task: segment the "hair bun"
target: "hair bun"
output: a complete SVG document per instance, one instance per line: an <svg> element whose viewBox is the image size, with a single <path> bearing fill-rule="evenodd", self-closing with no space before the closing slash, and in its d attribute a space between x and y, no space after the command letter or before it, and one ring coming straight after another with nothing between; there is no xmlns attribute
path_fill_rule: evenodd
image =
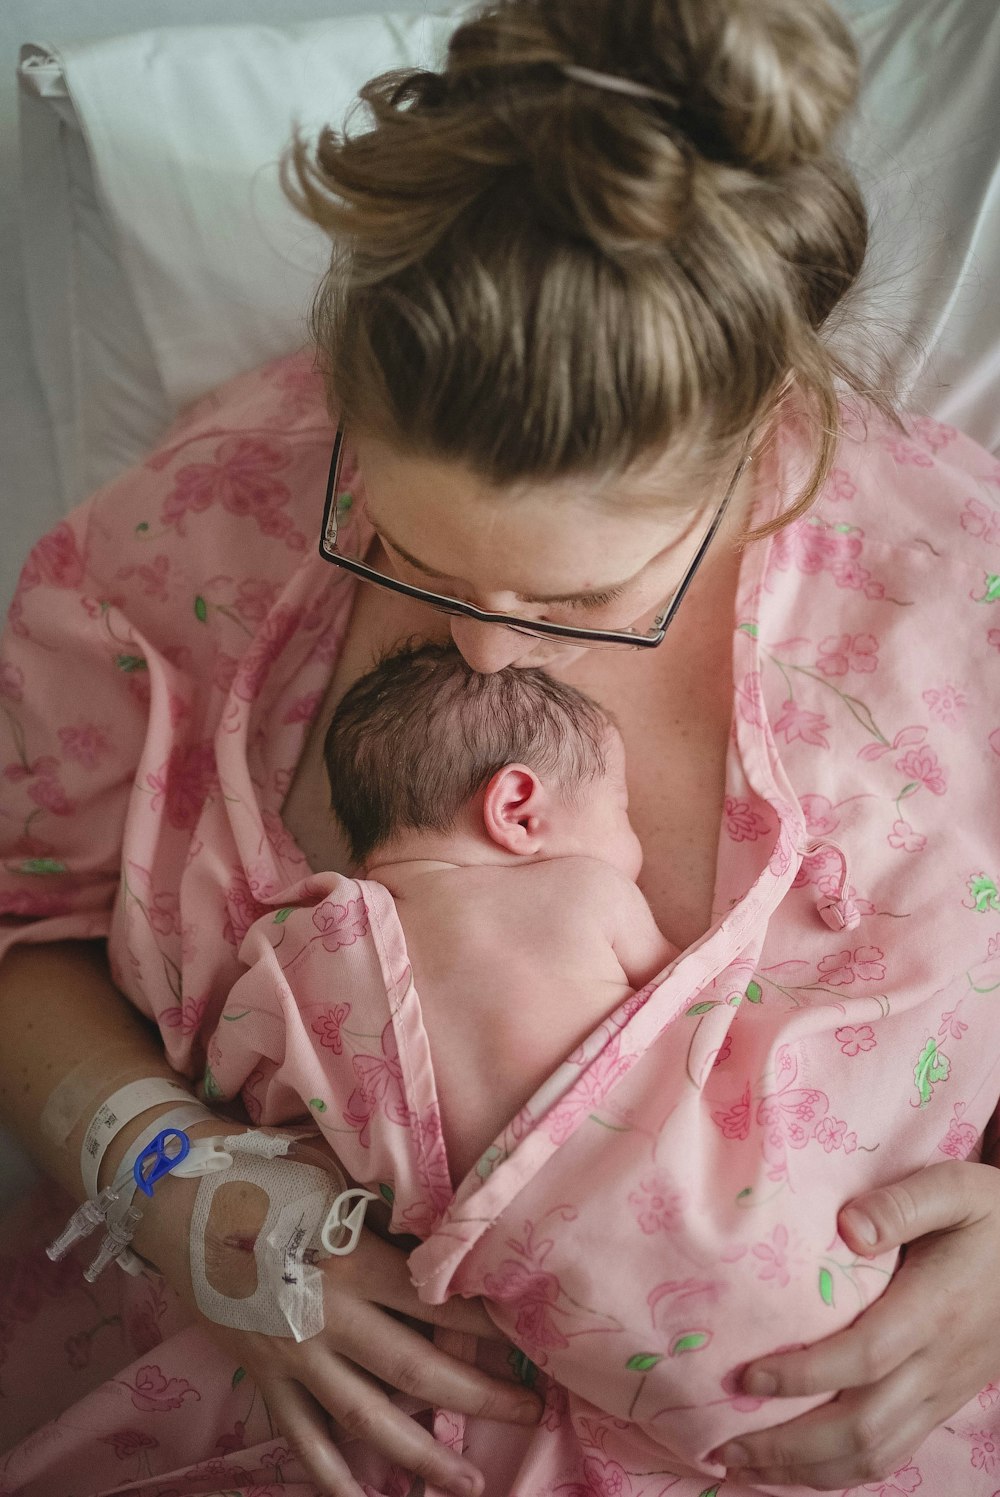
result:
<svg viewBox="0 0 1000 1497"><path fill-rule="evenodd" d="M668 50L676 54L678 28L685 38L689 55L680 62L680 79L688 82L681 117L695 148L706 157L757 169L779 169L822 156L829 149L832 133L856 97L859 78L858 56L850 31L825 0L660 0Z"/></svg>

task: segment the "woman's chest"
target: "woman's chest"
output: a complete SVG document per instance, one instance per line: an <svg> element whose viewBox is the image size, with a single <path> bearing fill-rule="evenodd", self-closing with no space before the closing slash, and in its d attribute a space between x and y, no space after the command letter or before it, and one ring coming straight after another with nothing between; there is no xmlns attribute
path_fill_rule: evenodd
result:
<svg viewBox="0 0 1000 1497"><path fill-rule="evenodd" d="M710 925L732 703L729 617L705 627L693 607L686 620L682 609L664 645L654 651L588 651L554 672L595 698L615 718L624 739L627 759L631 820L645 852L639 883L663 932L682 948L698 938ZM447 639L448 621L418 604L389 596L373 588L359 586L345 642L281 814L314 871L325 869L353 872L343 835L330 811L323 755L325 732L340 698L388 647L411 636Z"/></svg>

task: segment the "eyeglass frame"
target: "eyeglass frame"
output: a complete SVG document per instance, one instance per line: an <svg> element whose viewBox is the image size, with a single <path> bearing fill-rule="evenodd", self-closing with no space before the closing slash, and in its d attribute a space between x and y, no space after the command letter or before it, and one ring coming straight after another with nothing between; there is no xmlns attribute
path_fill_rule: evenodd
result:
<svg viewBox="0 0 1000 1497"><path fill-rule="evenodd" d="M604 630L552 623L546 620L530 621L510 615L482 610L469 603L391 578L364 563L345 556L335 549L339 525L337 510L337 485L344 452L345 428L342 422L336 432L327 482L319 549L322 559L376 585L425 603L442 612L484 623L504 626L536 637L569 639L585 646L588 642L620 645L624 648L655 648L661 643L728 509L741 477L752 459L748 440L736 470L691 561L670 599L655 619L651 631L641 635L629 630Z"/></svg>

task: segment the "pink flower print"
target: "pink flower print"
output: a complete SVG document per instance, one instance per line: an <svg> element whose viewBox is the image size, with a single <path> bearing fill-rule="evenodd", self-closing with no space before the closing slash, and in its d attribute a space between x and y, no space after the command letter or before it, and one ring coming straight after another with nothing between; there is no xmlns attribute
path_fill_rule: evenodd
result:
<svg viewBox="0 0 1000 1497"><path fill-rule="evenodd" d="M322 935L322 944L325 950L332 953L343 947L348 947L368 933L369 927L367 908L363 897L359 896L343 905L328 899L324 900L312 914L312 922Z"/></svg>
<svg viewBox="0 0 1000 1497"><path fill-rule="evenodd" d="M922 1485L922 1477L918 1468L907 1462L906 1466L898 1468L888 1479L880 1479L858 1488L851 1488L844 1492L843 1497L855 1497L855 1493L872 1493L879 1497L908 1497Z"/></svg>
<svg viewBox="0 0 1000 1497"><path fill-rule="evenodd" d="M62 522L36 544L23 567L18 591L22 592L44 583L61 588L74 589L79 587L85 575L86 563L78 547L76 537L68 523Z"/></svg>
<svg viewBox="0 0 1000 1497"><path fill-rule="evenodd" d="M841 502L848 501L854 498L857 492L857 487L846 470L839 468L832 468L823 495L829 500L835 502Z"/></svg>
<svg viewBox="0 0 1000 1497"><path fill-rule="evenodd" d="M1000 652L1000 628L990 628L987 633L987 639L989 644Z"/></svg>
<svg viewBox="0 0 1000 1497"><path fill-rule="evenodd" d="M911 429L913 435L933 452L937 452L957 437L956 427L938 421L928 416L918 416L912 420Z"/></svg>
<svg viewBox="0 0 1000 1497"><path fill-rule="evenodd" d="M824 734L830 725L823 715L801 709L790 698L783 703L782 712L774 726L774 734L783 736L786 744L798 739L807 744L826 748L830 746Z"/></svg>
<svg viewBox="0 0 1000 1497"><path fill-rule="evenodd" d="M161 509L161 523L176 530L179 535L186 536L186 521L189 514L204 512L217 502L232 515L253 517L266 535L290 529L292 521L282 510L290 498L289 489L274 475L292 461L289 442L236 435L225 440L216 447L213 462L188 464L178 468L174 476L175 485Z"/></svg>
<svg viewBox="0 0 1000 1497"><path fill-rule="evenodd" d="M751 1097L750 1084L748 1081L740 1100L727 1109L712 1112L712 1119L721 1129L725 1138L745 1140L749 1136L750 1120L750 1103Z"/></svg>
<svg viewBox="0 0 1000 1497"><path fill-rule="evenodd" d="M351 1003L343 1003L329 1009L312 1020L311 1029L320 1039L320 1045L331 1050L336 1055L342 1054L343 1048L341 1033L341 1027L351 1011Z"/></svg>
<svg viewBox="0 0 1000 1497"><path fill-rule="evenodd" d="M584 1490L588 1497L617 1497L631 1497L633 1490L632 1482L623 1467L615 1460L604 1460L594 1456L588 1456L583 1460L586 1483Z"/></svg>
<svg viewBox="0 0 1000 1497"><path fill-rule="evenodd" d="M735 841L755 841L768 830L768 821L749 805L747 801L726 796L725 803L726 831L730 838Z"/></svg>
<svg viewBox="0 0 1000 1497"><path fill-rule="evenodd" d="M956 1040L960 1040L968 1028L967 1023L958 1018L956 1010L950 1010L942 1014L941 1022L937 1031L939 1036Z"/></svg>
<svg viewBox="0 0 1000 1497"><path fill-rule="evenodd" d="M997 1437L987 1431L981 1431L971 1435L973 1446L970 1456L970 1463L975 1468L984 1470L988 1474L992 1474L1000 1463L1000 1444Z"/></svg>
<svg viewBox="0 0 1000 1497"><path fill-rule="evenodd" d="M742 718L752 726L763 727L766 720L760 673L755 670L744 675L742 684L736 687L736 704Z"/></svg>
<svg viewBox="0 0 1000 1497"><path fill-rule="evenodd" d="M316 691L304 695L295 700L288 709L282 719L283 725L290 725L299 722L308 723L312 721L322 702L324 693L320 691Z"/></svg>
<svg viewBox="0 0 1000 1497"><path fill-rule="evenodd" d="M147 902L146 913L152 928L160 935L170 935L180 930L180 917L179 898L173 891L160 890Z"/></svg>
<svg viewBox="0 0 1000 1497"><path fill-rule="evenodd" d="M807 830L814 835L825 835L833 832L840 823L835 808L827 797L814 794L806 794L799 799Z"/></svg>
<svg viewBox="0 0 1000 1497"><path fill-rule="evenodd" d="M421 1114L411 1113L410 1120L411 1135L416 1156L416 1174L436 1213L444 1213L454 1196L447 1160L440 1113L436 1105L431 1105ZM431 1230L436 1223L432 1222L427 1230Z"/></svg>
<svg viewBox="0 0 1000 1497"><path fill-rule="evenodd" d="M752 1249L753 1255L760 1260L761 1265L757 1272L757 1277L762 1280L774 1280L780 1288L787 1287L790 1280L788 1261L789 1234L787 1228L782 1224L777 1224L771 1234L771 1242L759 1242Z"/></svg>
<svg viewBox="0 0 1000 1497"><path fill-rule="evenodd" d="M1000 1389L991 1382L985 1388L981 1390L977 1396L981 1407L985 1410L987 1410L994 1406L1000 1399Z"/></svg>
<svg viewBox="0 0 1000 1497"><path fill-rule="evenodd" d="M712 1061L712 1069L716 1068L725 1062L729 1057L732 1051L732 1037L728 1032Z"/></svg>
<svg viewBox="0 0 1000 1497"><path fill-rule="evenodd" d="M6 779L16 782L30 780L34 782L27 786L27 795L36 804L58 816L71 815L76 809L75 803L69 799L57 778L60 762L53 756L47 754L28 764L14 763L6 765L3 772Z"/></svg>
<svg viewBox="0 0 1000 1497"><path fill-rule="evenodd" d="M273 606L278 591L274 584L264 579L247 578L240 582L233 607L242 619L249 622L261 622Z"/></svg>
<svg viewBox="0 0 1000 1497"><path fill-rule="evenodd" d="M485 1276L483 1285L484 1293L488 1298L517 1307L515 1329L517 1337L534 1350L564 1350L570 1344L554 1319L553 1313L560 1296L560 1284L556 1275L531 1268L514 1260L507 1260L501 1264L499 1273Z"/></svg>
<svg viewBox="0 0 1000 1497"><path fill-rule="evenodd" d="M223 1456L246 1448L246 1429L244 1421L236 1420L231 1433L225 1433L218 1438L214 1448Z"/></svg>
<svg viewBox="0 0 1000 1497"><path fill-rule="evenodd" d="M4 696L13 701L18 702L22 700L24 680L23 671L8 661L0 662L0 696Z"/></svg>
<svg viewBox="0 0 1000 1497"><path fill-rule="evenodd" d="M660 1231L670 1232L679 1225L682 1206L682 1197L660 1174L651 1174L641 1181L638 1190L631 1193L628 1198L642 1232L647 1235Z"/></svg>
<svg viewBox="0 0 1000 1497"><path fill-rule="evenodd" d="M960 517L960 522L963 529L990 545L1000 543L1000 512L988 506L976 498L968 498Z"/></svg>
<svg viewBox="0 0 1000 1497"><path fill-rule="evenodd" d="M628 1061L621 1056L621 1040L619 1031L604 1047L559 1102L544 1117L544 1130L555 1143L561 1144L570 1136L579 1122L601 1104L606 1093L614 1083L629 1067Z"/></svg>
<svg viewBox="0 0 1000 1497"><path fill-rule="evenodd" d="M216 655L212 670L212 679L217 688L224 694L228 694L235 678L239 662L237 658L221 651Z"/></svg>
<svg viewBox="0 0 1000 1497"><path fill-rule="evenodd" d="M938 1146L939 1151L956 1160L966 1160L978 1144L979 1134L975 1127L961 1120L966 1108L965 1103L957 1102L954 1106L954 1114L950 1121L947 1134Z"/></svg>
<svg viewBox="0 0 1000 1497"><path fill-rule="evenodd" d="M877 1041L874 1031L869 1024L859 1026L842 1026L835 1031L835 1036L844 1055L852 1058L860 1053L869 1051L876 1047Z"/></svg>
<svg viewBox="0 0 1000 1497"><path fill-rule="evenodd" d="M233 682L232 690L240 700L250 702L257 698L275 661L280 658L288 644L301 625L302 608L276 607L265 619L249 648L240 660Z"/></svg>
<svg viewBox="0 0 1000 1497"><path fill-rule="evenodd" d="M251 925L264 911L264 907L255 900L244 872L240 869L234 869L232 878L225 892L227 914L223 928L224 939L238 949Z"/></svg>
<svg viewBox="0 0 1000 1497"><path fill-rule="evenodd" d="M872 634L842 634L837 636L829 636L820 641L819 654L816 663L818 669L826 676L844 676L851 670L862 673L871 673L876 669L878 662L878 641Z"/></svg>
<svg viewBox="0 0 1000 1497"><path fill-rule="evenodd" d="M934 466L934 460L926 451L901 437L891 437L884 440L883 445L885 449L899 465L911 465L926 468Z"/></svg>
<svg viewBox="0 0 1000 1497"><path fill-rule="evenodd" d="M159 1441L140 1430L122 1430L108 1436L98 1437L100 1442L111 1445L117 1458L121 1460L128 1459L136 1454L140 1449L157 1447Z"/></svg>
<svg viewBox="0 0 1000 1497"><path fill-rule="evenodd" d="M780 570L786 570L791 566L808 575L818 574L826 568L838 550L832 533L823 526L811 523L807 520L800 520L784 527L771 537L770 565Z"/></svg>
<svg viewBox="0 0 1000 1497"><path fill-rule="evenodd" d="M161 1011L158 1016L159 1022L170 1028L177 1028L182 1035L192 1035L199 1030L208 1000L206 996L196 999L186 999L180 1004L171 1006Z"/></svg>
<svg viewBox="0 0 1000 1497"><path fill-rule="evenodd" d="M993 752L1000 756L1000 727L989 733L988 741Z"/></svg>
<svg viewBox="0 0 1000 1497"><path fill-rule="evenodd" d="M920 852L925 848L927 840L925 835L914 831L910 824L903 820L896 820L887 838L890 847L908 852Z"/></svg>
<svg viewBox="0 0 1000 1497"><path fill-rule="evenodd" d="M165 807L168 823L177 830L191 829L196 825L206 801L218 788L213 745L209 739L199 744L175 745L166 761L154 773L147 773L146 783L154 792L150 808L154 813Z"/></svg>
<svg viewBox="0 0 1000 1497"><path fill-rule="evenodd" d="M846 949L823 958L818 967L818 981L834 987L852 984L856 978L860 981L883 981L886 974L883 951L877 947L862 946L852 951Z"/></svg>
<svg viewBox="0 0 1000 1497"><path fill-rule="evenodd" d="M912 748L897 761L894 767L909 780L923 785L935 795L943 795L946 790L946 782L945 773L934 752L925 746Z"/></svg>
<svg viewBox="0 0 1000 1497"><path fill-rule="evenodd" d="M829 1153L843 1146L847 1129L847 1122L827 1116L822 1119L818 1125L814 1135L817 1141L821 1143L825 1151Z"/></svg>
<svg viewBox="0 0 1000 1497"><path fill-rule="evenodd" d="M348 1124L358 1130L360 1146L370 1148L370 1120L378 1110L390 1121L404 1127L408 1125L410 1114L404 1098L402 1075L391 1019L383 1029L381 1038L382 1056L356 1054L351 1061L358 1085L351 1094L342 1115Z"/></svg>
<svg viewBox="0 0 1000 1497"><path fill-rule="evenodd" d="M930 688L922 693L923 700L928 704L932 716L939 722L954 724L958 722L960 713L967 703L966 695L958 688L950 684L946 684L938 688Z"/></svg>
<svg viewBox="0 0 1000 1497"><path fill-rule="evenodd" d="M170 567L170 558L165 554L159 554L148 564L120 568L114 575L119 579L124 581L136 575L142 583L144 595L165 603L169 600L166 583Z"/></svg>
<svg viewBox="0 0 1000 1497"><path fill-rule="evenodd" d="M101 760L112 755L112 746L104 730L92 722L82 722L75 726L66 726L58 730L58 735L65 758L78 762L90 771L97 768Z"/></svg>
<svg viewBox="0 0 1000 1497"><path fill-rule="evenodd" d="M165 1412L171 1409L181 1407L185 1399L190 1398L200 1402L200 1393L184 1378L166 1378L159 1367L152 1363L138 1369L133 1384L121 1378L114 1380L129 1390L134 1407L143 1411Z"/></svg>

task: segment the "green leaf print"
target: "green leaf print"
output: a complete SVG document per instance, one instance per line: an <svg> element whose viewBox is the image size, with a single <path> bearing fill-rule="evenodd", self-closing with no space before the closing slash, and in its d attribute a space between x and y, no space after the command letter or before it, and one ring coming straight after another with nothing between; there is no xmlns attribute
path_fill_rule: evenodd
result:
<svg viewBox="0 0 1000 1497"><path fill-rule="evenodd" d="M736 1199L738 1201L746 1198L752 1195L753 1191L753 1187L745 1187L737 1194Z"/></svg>
<svg viewBox="0 0 1000 1497"><path fill-rule="evenodd" d="M686 1012L686 1016L695 1016L702 1015L708 1012L717 1005L715 1001L704 1001L691 1006Z"/></svg>
<svg viewBox="0 0 1000 1497"><path fill-rule="evenodd" d="M751 981L747 987L745 995L749 1002L755 1004L759 1004L762 1000L762 987L755 981Z"/></svg>
<svg viewBox="0 0 1000 1497"><path fill-rule="evenodd" d="M759 632L758 625L754 622L749 621L738 624L738 631L743 632L755 639L759 637Z"/></svg>
<svg viewBox="0 0 1000 1497"><path fill-rule="evenodd" d="M236 1022L248 1016L253 1011L249 1009L237 1014L223 1014L222 1017L226 1022Z"/></svg>
<svg viewBox="0 0 1000 1497"><path fill-rule="evenodd" d="M977 912L984 913L988 911L1000 911L1000 892L995 881L984 874L978 874L969 879L968 886Z"/></svg>
<svg viewBox="0 0 1000 1497"><path fill-rule="evenodd" d="M703 1490L699 1495L699 1497L718 1497L721 1487L721 1483L716 1483L716 1484Z"/></svg>
<svg viewBox="0 0 1000 1497"><path fill-rule="evenodd" d="M149 522L140 522L135 527L135 534L142 534L148 532L150 528Z"/></svg>
<svg viewBox="0 0 1000 1497"><path fill-rule="evenodd" d="M663 1358L662 1354L646 1353L639 1353L630 1357L626 1364L627 1370L646 1372L658 1364Z"/></svg>
<svg viewBox="0 0 1000 1497"><path fill-rule="evenodd" d="M950 1071L950 1060L938 1050L937 1042L932 1038L927 1041L914 1069L914 1081L920 1097L919 1105L923 1107L931 1100L933 1084L948 1078Z"/></svg>
<svg viewBox="0 0 1000 1497"><path fill-rule="evenodd" d="M698 1330L684 1333L675 1340L670 1348L670 1355L675 1356L705 1348L711 1339L711 1332Z"/></svg>
<svg viewBox="0 0 1000 1497"><path fill-rule="evenodd" d="M834 1306L834 1292L833 1279L829 1270L824 1267L820 1269L818 1282L819 1292L823 1302L829 1306Z"/></svg>
<svg viewBox="0 0 1000 1497"><path fill-rule="evenodd" d="M387 1184L383 1183L379 1185L379 1192L383 1198L389 1205L393 1204L395 1199L394 1190Z"/></svg>
<svg viewBox="0 0 1000 1497"><path fill-rule="evenodd" d="M983 595L972 600L976 602L988 604L1000 600L1000 574L990 574L985 575L985 591Z"/></svg>
<svg viewBox="0 0 1000 1497"><path fill-rule="evenodd" d="M126 673L148 670L148 664L145 658L137 655L121 654L115 657L115 663L118 669Z"/></svg>
<svg viewBox="0 0 1000 1497"><path fill-rule="evenodd" d="M284 907L275 914L273 923L284 923L289 917L292 912L293 907Z"/></svg>
<svg viewBox="0 0 1000 1497"><path fill-rule="evenodd" d="M203 1081L203 1088L206 1099L220 1099L222 1096L222 1090L215 1078L209 1066L206 1066Z"/></svg>
<svg viewBox="0 0 1000 1497"><path fill-rule="evenodd" d="M246 1369L239 1365L236 1369L231 1380L231 1388L234 1390L246 1376Z"/></svg>
<svg viewBox="0 0 1000 1497"><path fill-rule="evenodd" d="M316 1097L310 1099L308 1105L316 1111L321 1113L327 1111L327 1103L320 1098Z"/></svg>
<svg viewBox="0 0 1000 1497"><path fill-rule="evenodd" d="M353 503L353 496L351 492L346 491L338 496L336 506L338 519L348 513L352 507Z"/></svg>
<svg viewBox="0 0 1000 1497"><path fill-rule="evenodd" d="M194 602L194 612L199 621L206 622L208 610L204 597L200 595L196 595Z"/></svg>
<svg viewBox="0 0 1000 1497"><path fill-rule="evenodd" d="M67 871L67 864L51 858L33 858L26 860L20 864L18 870L24 874L39 875L48 875L59 874Z"/></svg>

